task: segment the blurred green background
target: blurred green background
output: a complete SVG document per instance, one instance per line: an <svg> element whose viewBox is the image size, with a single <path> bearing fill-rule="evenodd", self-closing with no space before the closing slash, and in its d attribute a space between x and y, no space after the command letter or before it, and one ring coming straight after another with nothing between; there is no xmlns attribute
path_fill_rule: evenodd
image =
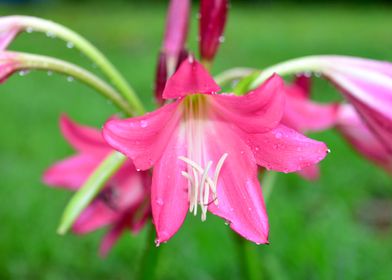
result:
<svg viewBox="0 0 392 280"><path fill-rule="evenodd" d="M116 112L115 108L89 89L77 82L68 82L66 77L31 71L27 76L15 75L0 87L0 117L1 121L0 154L0 279L134 279L146 242L146 229L138 236L124 235L106 259L99 258L97 251L104 229L87 236L57 236L56 229L61 213L72 194L44 186L40 177L45 168L57 160L72 154L72 150L59 134L58 119L60 112L66 112L74 119L82 123L100 127L109 116ZM275 189L267 205L271 225L270 246L247 245L252 250L264 279L392 279L392 179L382 171L356 154L334 130L312 136L327 142L332 152L321 165L322 177L318 182L306 182L294 174L280 175ZM392 6L327 5L244 5L237 2L232 3L226 34L213 70L214 75L229 67L246 66L261 68L290 58L313 54L339 54L360 56L392 61ZM155 5L127 4L123 2L79 4L50 3L21 6L0 5L0 15L27 14L55 20L83 34L100 48L125 75L149 108L153 110L152 90L156 59L162 38L166 5L158 0ZM159 247L160 255L157 271L158 279L240 279L239 263L233 236L223 220L210 215L203 224L198 217L188 216L184 225L171 241ZM11 49L52 55L78 63L92 71L96 71L89 61L74 49L67 49L64 42L33 33L24 33L12 44ZM315 97L320 100L340 100L339 94L322 80L315 80ZM189 46L196 51L196 20L197 6L193 8Z"/></svg>

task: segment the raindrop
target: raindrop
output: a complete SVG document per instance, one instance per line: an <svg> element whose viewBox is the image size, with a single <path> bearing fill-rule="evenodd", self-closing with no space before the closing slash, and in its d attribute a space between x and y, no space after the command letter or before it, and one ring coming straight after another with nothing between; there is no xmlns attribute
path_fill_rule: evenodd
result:
<svg viewBox="0 0 392 280"><path fill-rule="evenodd" d="M280 139L282 138L282 133L278 132L275 134L275 138Z"/></svg>
<svg viewBox="0 0 392 280"><path fill-rule="evenodd" d="M72 42L67 42L66 47L67 45L67 48L71 49L72 47L73 49L74 45Z"/></svg>
<svg viewBox="0 0 392 280"><path fill-rule="evenodd" d="M23 70L19 71L19 76L26 76L29 72L29 70Z"/></svg>
<svg viewBox="0 0 392 280"><path fill-rule="evenodd" d="M329 149L327 149L327 153L331 153L331 150Z"/></svg>
<svg viewBox="0 0 392 280"><path fill-rule="evenodd" d="M230 221L226 220L225 223L225 225L229 226L230 225Z"/></svg>
<svg viewBox="0 0 392 280"><path fill-rule="evenodd" d="M53 74L53 72L52 71L48 71L47 74L48 76L52 76Z"/></svg>
<svg viewBox="0 0 392 280"><path fill-rule="evenodd" d="M255 148L256 151L259 151L259 147L257 145Z"/></svg>
<svg viewBox="0 0 392 280"><path fill-rule="evenodd" d="M138 168L136 170L139 172L142 170Z"/></svg>
<svg viewBox="0 0 392 280"><path fill-rule="evenodd" d="M162 206L164 203L162 198L158 198L156 201L156 203L160 206Z"/></svg>
<svg viewBox="0 0 392 280"><path fill-rule="evenodd" d="M27 27L26 30L27 33L32 33L34 31L32 27Z"/></svg>
<svg viewBox="0 0 392 280"><path fill-rule="evenodd" d="M47 31L46 34L47 37L51 38L55 38L56 37L55 33L51 32L52 31Z"/></svg>
<svg viewBox="0 0 392 280"><path fill-rule="evenodd" d="M154 242L155 242L156 247L159 247L160 246L160 242L157 238Z"/></svg>
<svg viewBox="0 0 392 280"><path fill-rule="evenodd" d="M147 127L148 126L148 122L145 120L141 120L140 122L140 126L143 128Z"/></svg>
<svg viewBox="0 0 392 280"><path fill-rule="evenodd" d="M70 76L68 76L67 79L68 82L73 82L74 81L74 77Z"/></svg>
<svg viewBox="0 0 392 280"><path fill-rule="evenodd" d="M225 41L225 37L224 36L220 36L219 39L218 39L220 43L223 43Z"/></svg>

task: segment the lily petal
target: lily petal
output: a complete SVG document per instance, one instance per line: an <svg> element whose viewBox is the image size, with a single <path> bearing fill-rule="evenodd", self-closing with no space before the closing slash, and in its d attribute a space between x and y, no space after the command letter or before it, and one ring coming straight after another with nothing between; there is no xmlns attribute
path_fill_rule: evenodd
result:
<svg viewBox="0 0 392 280"><path fill-rule="evenodd" d="M58 186L67 188L73 190L79 189L95 169L98 165L104 158L104 156L97 156L89 154L79 154L56 163L46 170L43 176L43 180L45 184L52 186Z"/></svg>
<svg viewBox="0 0 392 280"><path fill-rule="evenodd" d="M320 175L320 170L318 166L319 165L312 165L307 167L306 167L301 170L298 171L298 174L304 178L310 181L314 181L319 179Z"/></svg>
<svg viewBox="0 0 392 280"><path fill-rule="evenodd" d="M185 141L181 135L174 133L169 142L164 153L154 166L152 182L152 188L151 201L154 224L157 232L157 244L165 242L175 234L181 226L186 216L189 207L188 198L188 181L182 176L181 172L186 170L186 164L177 158L186 154Z"/></svg>
<svg viewBox="0 0 392 280"><path fill-rule="evenodd" d="M301 132L312 131L321 131L330 128L336 123L338 106L337 104L320 104L312 101L304 96L302 89L295 85L285 87L286 99L286 105L284 114L282 119L282 123L287 126Z"/></svg>
<svg viewBox="0 0 392 280"><path fill-rule="evenodd" d="M248 133L262 133L270 130L278 125L282 117L284 110L284 101L283 81L278 75L274 75L255 90L243 96L225 95L214 95L210 97L214 110L220 117L229 122L232 122L240 128Z"/></svg>
<svg viewBox="0 0 392 280"><path fill-rule="evenodd" d="M189 58L184 60L177 71L174 74L167 82L162 96L165 99L169 99L173 98L184 97L191 94L209 94L214 93L220 91L220 88L215 82L208 72L200 63L195 60L190 56Z"/></svg>
<svg viewBox="0 0 392 280"><path fill-rule="evenodd" d="M112 227L104 237L101 243L101 245L99 251L101 256L103 257L107 256L108 253L119 238L124 230L124 227L117 225L116 225Z"/></svg>
<svg viewBox="0 0 392 280"><path fill-rule="evenodd" d="M136 167L141 170L149 169L161 156L171 136L176 127L182 111L177 109L181 101L178 101L164 106L155 111L142 116L123 120L110 120L104 125L103 132L104 138L109 145L132 159Z"/></svg>
<svg viewBox="0 0 392 280"><path fill-rule="evenodd" d="M60 125L61 131L63 135L72 146L77 150L81 152L94 154L95 153L101 154L103 153L105 154L109 152L110 148L104 141L102 137L101 132L96 129L89 127L80 125L72 121L69 117L64 114L60 119Z"/></svg>
<svg viewBox="0 0 392 280"><path fill-rule="evenodd" d="M286 173L297 171L315 164L322 160L328 154L328 148L324 143L308 138L292 129L281 125L269 132L261 134L250 134L244 136L248 144L251 148L258 164L268 169Z"/></svg>
<svg viewBox="0 0 392 280"><path fill-rule="evenodd" d="M257 179L257 170L254 157L250 149L227 125L221 124L216 124L214 129L210 129L206 130L207 152L208 158L214 160L215 164L223 154L227 153L228 155L223 165L218 178L217 194L218 204L210 203L209 209L212 213L221 217L228 221L232 229L247 239L259 244L264 243L268 243L268 233L269 229L267 213L263 199L260 185ZM221 142L220 139L226 139Z"/></svg>
<svg viewBox="0 0 392 280"><path fill-rule="evenodd" d="M78 234L82 234L90 232L102 227L110 224L116 221L119 214L113 209L107 206L104 201L103 201L98 198L90 205L84 210L75 222L72 228L73 232Z"/></svg>

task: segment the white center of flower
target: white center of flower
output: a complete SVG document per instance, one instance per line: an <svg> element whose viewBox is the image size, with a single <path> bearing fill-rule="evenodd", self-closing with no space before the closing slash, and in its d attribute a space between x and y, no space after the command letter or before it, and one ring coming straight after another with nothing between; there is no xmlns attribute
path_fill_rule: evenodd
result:
<svg viewBox="0 0 392 280"><path fill-rule="evenodd" d="M206 167L202 168L199 164L188 158L183 156L181 156L178 158L188 164L188 172L182 171L183 176L188 179L188 194L190 205L189 211L194 213L194 215L197 215L197 209L199 204L202 212L201 217L202 221L205 221L207 212L208 206L212 203L218 204L217 189L218 180L219 174L224 162L229 154L226 153L222 155L217 164L213 177L212 179L208 174L212 165L212 161L208 162ZM212 199L210 202L209 197L211 191L212 195Z"/></svg>

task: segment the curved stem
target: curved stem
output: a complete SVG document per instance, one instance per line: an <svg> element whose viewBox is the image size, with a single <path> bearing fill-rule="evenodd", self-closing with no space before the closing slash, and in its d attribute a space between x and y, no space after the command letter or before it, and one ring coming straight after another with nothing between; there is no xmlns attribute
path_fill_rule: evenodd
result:
<svg viewBox="0 0 392 280"><path fill-rule="evenodd" d="M31 54L15 52L6 52L13 56L18 62L15 66L15 70L21 70L32 69L52 71L72 77L82 82L95 89L105 97L110 100L120 109L128 115L132 115L133 112L127 103L112 87L101 79L90 72L80 67L68 62L54 58L40 55Z"/></svg>
<svg viewBox="0 0 392 280"><path fill-rule="evenodd" d="M220 86L226 85L228 83L235 80L243 78L252 74L256 71L258 71L256 69L248 68L243 68L237 67L239 68L232 68L225 71L215 76L214 79Z"/></svg>
<svg viewBox="0 0 392 280"><path fill-rule="evenodd" d="M143 105L135 93L135 92L120 73L100 51L82 36L66 27L57 23L47 20L39 18L27 16L10 16L8 17L4 17L0 20L5 21L9 20L13 25L30 32L36 31L43 32L52 37L57 37L66 41L69 48L70 47L74 47L79 50L94 62L103 72L126 99L130 104L135 115L144 113Z"/></svg>
<svg viewBox="0 0 392 280"><path fill-rule="evenodd" d="M250 87L251 89L255 88L269 78L272 74L276 73L280 75L284 75L293 74L304 72L318 72L322 70L324 66L320 62L320 56L308 56L306 57L298 58L290 60L274 65L263 70L258 77L255 78Z"/></svg>

